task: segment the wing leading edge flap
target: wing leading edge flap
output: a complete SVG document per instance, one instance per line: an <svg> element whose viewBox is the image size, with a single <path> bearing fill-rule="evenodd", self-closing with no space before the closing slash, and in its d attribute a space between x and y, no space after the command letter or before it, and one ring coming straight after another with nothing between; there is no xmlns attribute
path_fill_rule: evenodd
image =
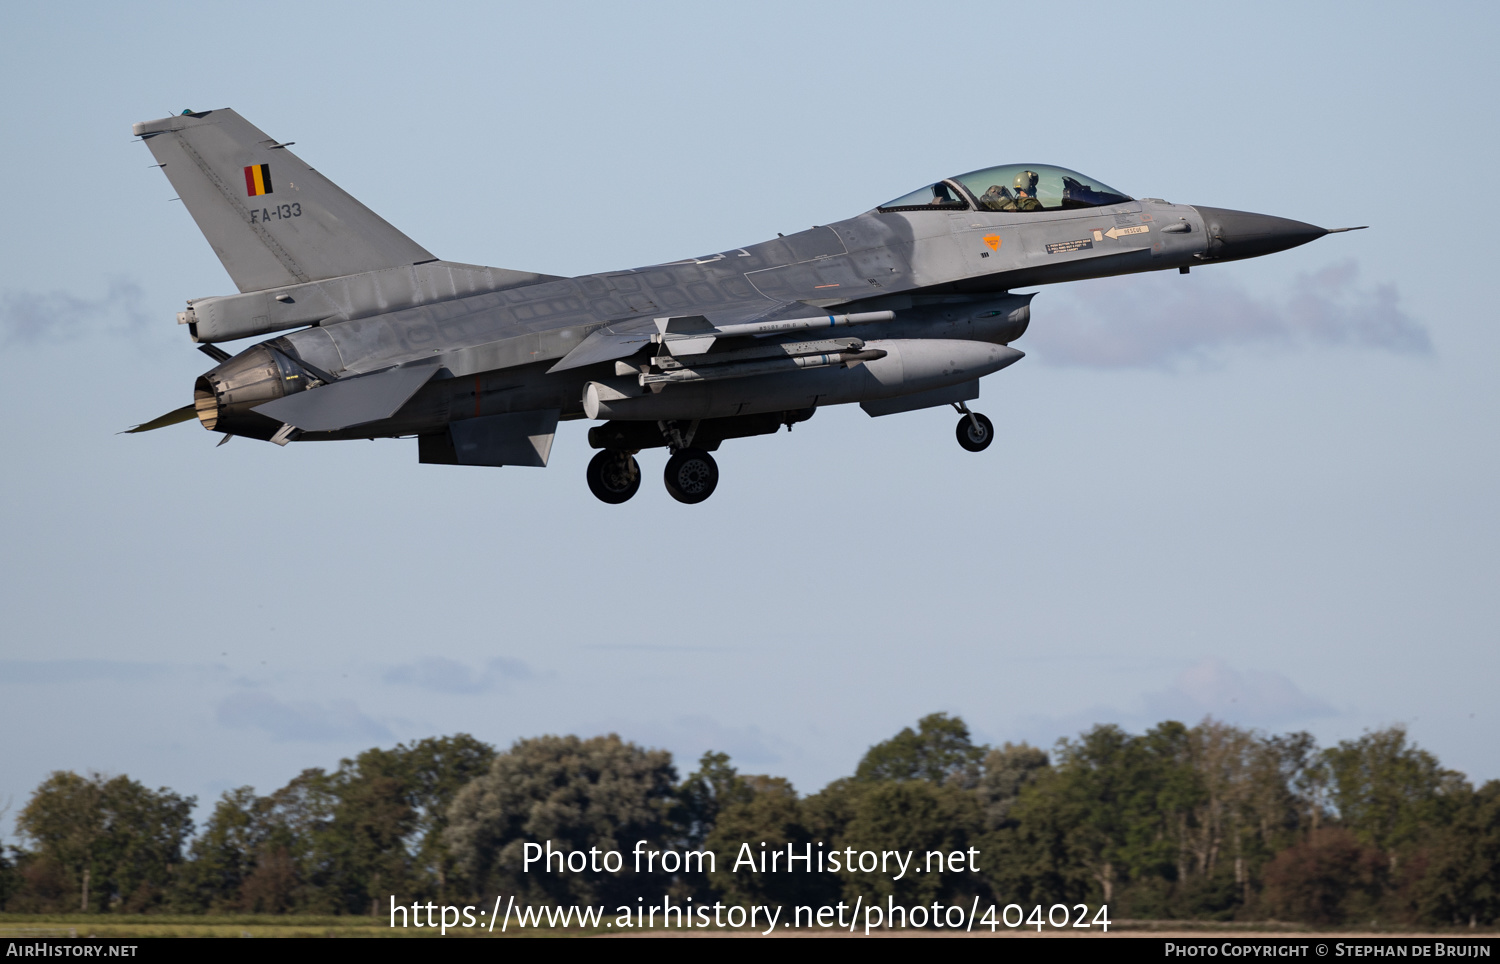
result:
<svg viewBox="0 0 1500 964"><path fill-rule="evenodd" d="M255 411L307 432L332 431L387 418L395 414L439 369L440 365L435 361L426 364L395 368L336 381L330 384L281 398L255 407Z"/></svg>

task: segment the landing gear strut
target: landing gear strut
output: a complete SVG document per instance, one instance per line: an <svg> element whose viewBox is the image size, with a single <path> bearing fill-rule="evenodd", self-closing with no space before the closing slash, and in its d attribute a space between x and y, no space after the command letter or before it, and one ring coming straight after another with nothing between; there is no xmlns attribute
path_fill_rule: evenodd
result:
<svg viewBox="0 0 1500 964"><path fill-rule="evenodd" d="M587 468L586 477L590 489L597 498L606 503L613 504L624 503L634 496L640 487L641 475L639 465L631 452L613 449L603 449L594 456Z"/></svg>
<svg viewBox="0 0 1500 964"><path fill-rule="evenodd" d="M957 440L961 447L970 452L981 452L990 445L994 437L994 430L991 421L983 414L972 412L962 402L954 404L954 408L963 415L956 427Z"/></svg>
<svg viewBox="0 0 1500 964"><path fill-rule="evenodd" d="M715 490L719 477L719 472L716 462L708 452L692 448L682 448L673 453L666 466L664 480L669 494L677 501L688 504L695 504L706 500Z"/></svg>

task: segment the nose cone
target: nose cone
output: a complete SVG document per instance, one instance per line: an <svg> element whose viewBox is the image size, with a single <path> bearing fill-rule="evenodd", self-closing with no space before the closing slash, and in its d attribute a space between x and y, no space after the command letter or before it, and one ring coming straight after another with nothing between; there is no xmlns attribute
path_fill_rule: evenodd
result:
<svg viewBox="0 0 1500 964"><path fill-rule="evenodd" d="M1217 260L1235 260L1259 256L1284 250L1312 241L1328 233L1326 229L1300 221L1253 213L1199 206L1194 206L1203 219L1209 246L1208 257Z"/></svg>

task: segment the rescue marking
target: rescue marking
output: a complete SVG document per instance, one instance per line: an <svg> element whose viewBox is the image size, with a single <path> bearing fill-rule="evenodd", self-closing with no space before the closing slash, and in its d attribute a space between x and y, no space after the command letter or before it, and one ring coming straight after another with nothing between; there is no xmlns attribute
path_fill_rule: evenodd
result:
<svg viewBox="0 0 1500 964"><path fill-rule="evenodd" d="M1103 233L1104 235L1112 239L1117 239L1120 237L1150 232L1150 227L1147 225L1138 225L1130 227L1113 227Z"/></svg>
<svg viewBox="0 0 1500 964"><path fill-rule="evenodd" d="M1092 248L1094 243L1092 239L1081 239L1077 240L1046 244L1047 254L1069 253Z"/></svg>
<svg viewBox="0 0 1500 964"><path fill-rule="evenodd" d="M987 246L993 251L997 251L1002 243L1002 239L997 234L991 234L983 237L982 239Z"/></svg>

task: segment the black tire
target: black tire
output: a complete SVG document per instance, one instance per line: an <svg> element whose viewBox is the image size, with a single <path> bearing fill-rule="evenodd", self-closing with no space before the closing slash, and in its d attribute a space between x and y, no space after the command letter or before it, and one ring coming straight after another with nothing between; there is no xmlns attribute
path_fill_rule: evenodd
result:
<svg viewBox="0 0 1500 964"><path fill-rule="evenodd" d="M971 452L981 452L990 445L994 437L994 430L991 421L983 414L973 413L972 417L966 414L960 420L956 428L957 441L964 449ZM973 424L977 421L978 425Z"/></svg>
<svg viewBox="0 0 1500 964"><path fill-rule="evenodd" d="M712 495L719 479L719 471L715 460L705 451L690 448L677 451L668 461L664 475L665 485L670 495L679 502L690 504L700 503Z"/></svg>
<svg viewBox="0 0 1500 964"><path fill-rule="evenodd" d="M587 467L586 477L591 492L600 500L609 504L621 504L633 497L640 487L641 475L639 465L633 456L621 451L605 449L597 453Z"/></svg>

